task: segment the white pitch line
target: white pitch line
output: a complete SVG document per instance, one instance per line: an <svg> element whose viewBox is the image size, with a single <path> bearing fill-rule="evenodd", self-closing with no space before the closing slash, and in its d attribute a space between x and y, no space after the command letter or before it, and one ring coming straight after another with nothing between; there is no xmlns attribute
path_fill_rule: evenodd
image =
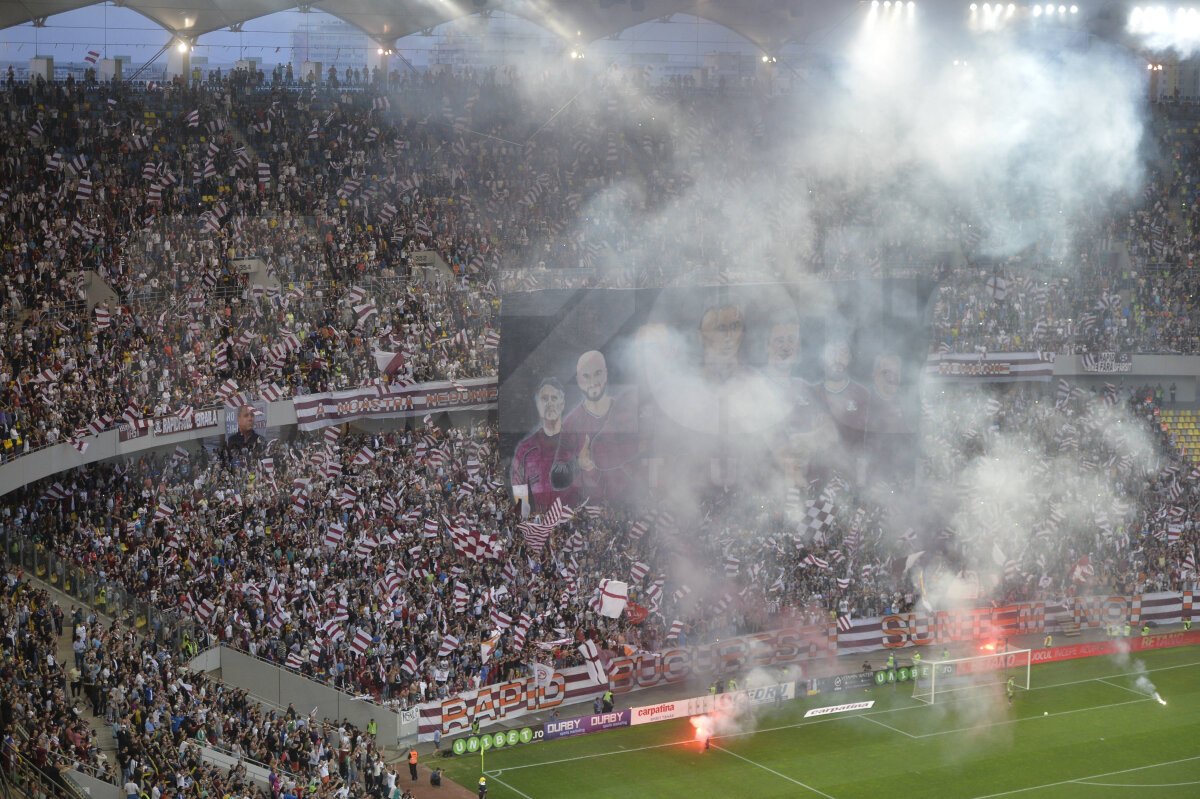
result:
<svg viewBox="0 0 1200 799"><path fill-rule="evenodd" d="M848 718L860 718L878 725L887 729L905 736L909 738L916 738L917 736L900 729L884 723L866 714L859 714Z"/></svg>
<svg viewBox="0 0 1200 799"><path fill-rule="evenodd" d="M1045 717L1030 716L1025 718L1007 719L977 726L944 730L918 735L910 736L919 739L930 738L945 735L1019 723L1027 721L1040 720ZM1053 716L1059 716L1104 709L1153 701L1143 695L1140 699L1108 704L1100 706L1093 706L1054 713Z"/></svg>
<svg viewBox="0 0 1200 799"><path fill-rule="evenodd" d="M815 788L772 769L764 765L717 745L713 745L712 748L726 753L788 781L800 786L827 799L834 799L833 797Z"/></svg>
<svg viewBox="0 0 1200 799"><path fill-rule="evenodd" d="M1144 692L1115 683L1103 678L1098 678L1097 681L1116 688L1133 693L1139 696L1148 698Z"/></svg>
<svg viewBox="0 0 1200 799"><path fill-rule="evenodd" d="M516 788L493 774L489 777L493 779L510 790L526 799L532 799L532 797ZM486 771L484 775L487 775Z"/></svg>
<svg viewBox="0 0 1200 799"><path fill-rule="evenodd" d="M1156 788L1179 787L1200 785L1200 781L1191 781L1176 783L1155 783L1145 784L1123 783L1099 782L1092 781L1086 778L1081 778L1074 781L1074 784L1103 787L1142 788Z"/></svg>
<svg viewBox="0 0 1200 799"><path fill-rule="evenodd" d="M1200 760L1200 755L1192 757L1146 765L1127 769L1096 774L1072 779L1038 785L975 797L972 799L992 799L996 797L1007 796L1025 792L1075 783L1084 783L1084 781L1134 772L1138 771Z"/></svg>

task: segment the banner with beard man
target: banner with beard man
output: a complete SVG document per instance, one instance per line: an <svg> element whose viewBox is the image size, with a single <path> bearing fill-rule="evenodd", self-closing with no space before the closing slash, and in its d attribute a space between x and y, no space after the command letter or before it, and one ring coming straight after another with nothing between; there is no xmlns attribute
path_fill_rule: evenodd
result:
<svg viewBox="0 0 1200 799"><path fill-rule="evenodd" d="M508 294L504 298L499 400L501 447L514 486L525 486L535 513L554 501L630 507L667 500L679 490L688 496L752 485L757 491L777 484L781 491L836 474L852 482L867 479L905 480L913 471L912 437L918 416L917 380L927 346L926 305L932 284L923 281L889 280L752 286L724 286L670 289L546 291Z"/></svg>

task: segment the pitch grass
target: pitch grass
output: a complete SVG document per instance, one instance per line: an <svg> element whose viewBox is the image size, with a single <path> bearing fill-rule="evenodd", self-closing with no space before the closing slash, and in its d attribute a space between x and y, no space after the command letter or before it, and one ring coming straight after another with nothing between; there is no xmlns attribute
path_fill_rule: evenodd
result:
<svg viewBox="0 0 1200 799"><path fill-rule="evenodd" d="M485 755L490 799L598 799L730 797L826 797L834 799L928 796L943 799L1013 796L1032 799L1146 797L1169 799L1200 796L1200 646L1138 654L1129 660L1105 657L1032 667L1031 691L1019 691L1011 708L999 688L934 706L913 701L910 686L820 695L761 709L744 730L714 735L712 749L704 752L687 720L646 725L559 741L492 750ZM478 755L444 759L448 777L474 790L480 771ZM873 709L808 719L802 717L809 708L875 699ZM1137 686L1139 674L1150 680L1168 704L1164 707Z"/></svg>

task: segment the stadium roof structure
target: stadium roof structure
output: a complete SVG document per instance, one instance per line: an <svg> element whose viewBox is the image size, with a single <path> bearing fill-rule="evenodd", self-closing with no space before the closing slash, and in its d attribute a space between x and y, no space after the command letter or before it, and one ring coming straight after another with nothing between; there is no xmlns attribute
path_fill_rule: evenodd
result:
<svg viewBox="0 0 1200 799"><path fill-rule="evenodd" d="M767 53L776 53L784 44L816 42L870 5L866 0L325 0L299 5L292 0L113 0L117 5L139 12L174 35L194 43L201 35L223 29L237 30L245 22L277 12L294 9L323 11L354 25L384 47L390 47L398 39L468 15L491 11L504 11L530 20L567 40L586 43L613 36L642 23L684 12L716 23L738 33ZM0 28L29 23L52 26L48 19L53 15L93 5L95 0L0 0ZM969 0L925 0L916 4L925 13L931 9L940 14L965 15ZM1122 3L1105 3L1107 9Z"/></svg>

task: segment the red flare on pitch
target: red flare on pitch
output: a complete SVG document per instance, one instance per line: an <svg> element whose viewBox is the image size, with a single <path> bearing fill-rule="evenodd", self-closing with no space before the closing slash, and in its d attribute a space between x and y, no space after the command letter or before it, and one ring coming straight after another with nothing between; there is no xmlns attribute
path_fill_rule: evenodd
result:
<svg viewBox="0 0 1200 799"><path fill-rule="evenodd" d="M690 722L694 728L695 732L695 740L702 743L712 736L712 719L706 715L690 717Z"/></svg>

